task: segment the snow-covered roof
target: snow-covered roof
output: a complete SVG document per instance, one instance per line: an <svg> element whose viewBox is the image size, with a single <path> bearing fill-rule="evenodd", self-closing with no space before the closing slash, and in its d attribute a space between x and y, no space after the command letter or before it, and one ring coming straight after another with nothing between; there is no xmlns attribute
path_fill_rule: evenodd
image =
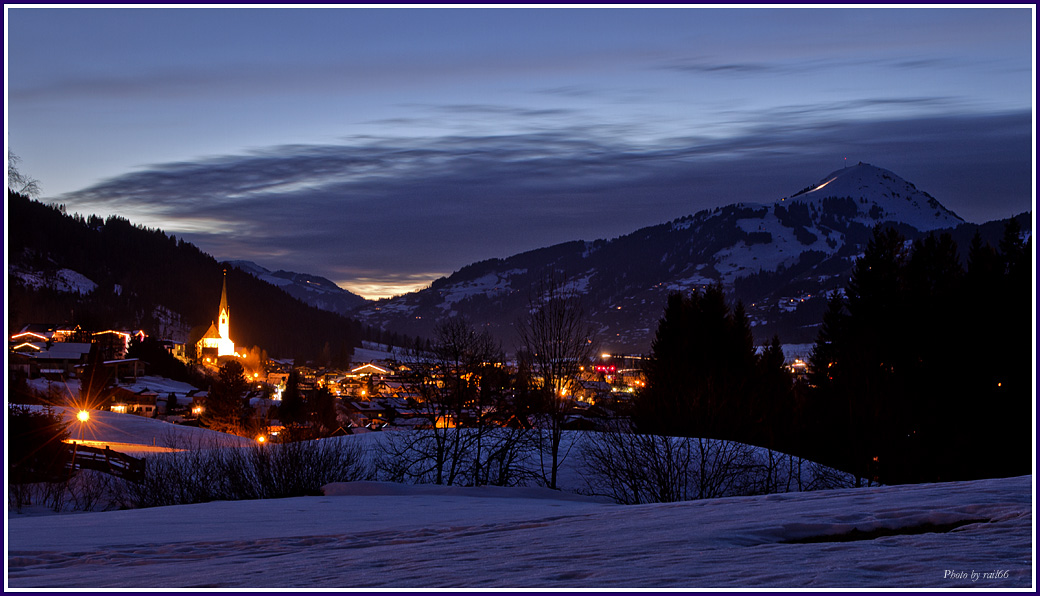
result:
<svg viewBox="0 0 1040 596"><path fill-rule="evenodd" d="M85 357L89 352L91 347L91 343L59 342L52 344L48 349L30 355L36 359L47 360L79 360Z"/></svg>

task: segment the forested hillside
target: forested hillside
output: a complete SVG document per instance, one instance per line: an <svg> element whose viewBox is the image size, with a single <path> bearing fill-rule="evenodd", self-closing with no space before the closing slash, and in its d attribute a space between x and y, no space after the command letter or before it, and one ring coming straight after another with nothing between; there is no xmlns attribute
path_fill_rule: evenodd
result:
<svg viewBox="0 0 1040 596"><path fill-rule="evenodd" d="M196 340L216 317L224 265L192 244L158 230L142 228L121 217L71 216L58 207L48 206L20 194L8 192L9 233L8 238L9 334L29 323L73 323L89 329L116 327L140 328L159 337L180 335L181 340ZM293 357L304 360L324 358L344 362L362 339L393 339L370 335L359 322L303 304L279 289L235 268L228 267L227 279L232 338L240 348L261 347L272 357ZM69 277L68 269L85 278L77 288L61 287L53 281Z"/></svg>

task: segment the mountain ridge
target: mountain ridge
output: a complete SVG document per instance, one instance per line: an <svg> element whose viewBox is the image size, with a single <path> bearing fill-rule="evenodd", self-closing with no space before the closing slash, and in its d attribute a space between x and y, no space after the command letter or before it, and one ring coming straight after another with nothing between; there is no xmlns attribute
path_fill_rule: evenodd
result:
<svg viewBox="0 0 1040 596"><path fill-rule="evenodd" d="M759 341L779 332L783 340L798 343L813 341L829 292L843 289L854 260L861 254L875 225L893 225L911 241L924 233L966 226L977 230L930 195L888 170L861 163L834 171L800 191L768 204L741 202L705 210L610 239L568 242L469 264L450 275L437 279L423 290L366 304L352 314L370 325L406 335L431 335L438 319L461 314L477 326L489 328L507 348L515 337L514 324L534 297L531 292L550 272L563 280L563 288L582 295L589 315L609 350L646 352L669 292L688 292L720 281L732 297L744 301Z"/></svg>
<svg viewBox="0 0 1040 596"><path fill-rule="evenodd" d="M278 287L290 295L314 307L346 316L354 310L370 302L363 297L340 287L332 281L320 276L310 274L279 270L273 272L252 261L244 260L232 260L227 263L261 280Z"/></svg>

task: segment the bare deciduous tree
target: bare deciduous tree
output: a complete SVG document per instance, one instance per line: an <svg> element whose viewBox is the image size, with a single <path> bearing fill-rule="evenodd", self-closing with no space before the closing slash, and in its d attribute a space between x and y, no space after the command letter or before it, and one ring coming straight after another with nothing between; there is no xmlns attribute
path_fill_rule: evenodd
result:
<svg viewBox="0 0 1040 596"><path fill-rule="evenodd" d="M561 437L567 411L583 366L589 363L594 350L594 333L586 318L579 295L566 289L555 275L549 275L543 283L538 294L531 300L527 316L520 321L517 327L519 341L518 358L530 375L531 386L532 411L538 419L535 428L544 433L542 468L544 483L551 488L558 488L558 472L565 455L560 453Z"/></svg>
<svg viewBox="0 0 1040 596"><path fill-rule="evenodd" d="M588 435L582 443L580 452L584 467L583 474L587 492L595 495L608 496L622 504L652 503L751 495L852 486L851 476L817 464L807 463L797 457L728 440L681 437L668 437L640 432L627 420L616 420L602 432Z"/></svg>
<svg viewBox="0 0 1040 596"><path fill-rule="evenodd" d="M39 182L35 179L23 175L19 170L17 164L22 160L10 150L8 152L8 171L7 186L10 191L31 197L36 197L40 195L41 191Z"/></svg>
<svg viewBox="0 0 1040 596"><path fill-rule="evenodd" d="M453 316L436 327L433 342L426 351L416 349L409 364L409 388L419 397L414 407L423 421L422 427L411 432L389 437L384 443L380 467L392 480L454 485L497 483L506 481L506 476L515 476L516 451L523 443L508 432L498 432L492 428L491 419L500 413L504 401L501 389L507 378L498 367L502 359L501 349L487 331L479 332L463 318Z"/></svg>

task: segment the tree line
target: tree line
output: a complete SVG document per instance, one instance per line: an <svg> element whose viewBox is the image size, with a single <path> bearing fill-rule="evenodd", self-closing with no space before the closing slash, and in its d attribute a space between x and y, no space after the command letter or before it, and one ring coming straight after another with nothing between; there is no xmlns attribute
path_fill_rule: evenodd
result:
<svg viewBox="0 0 1040 596"><path fill-rule="evenodd" d="M845 293L832 296L811 360L810 394L814 416L827 422L814 433L817 444L829 446L848 470L889 483L956 480L1030 473L1032 401L1031 368L1031 240L1023 240L1018 222L1011 218L997 247L987 244L977 232L968 249L966 264L962 266L957 245L948 234L929 236L909 244L894 230L877 228L863 256L857 262Z"/></svg>
<svg viewBox="0 0 1040 596"><path fill-rule="evenodd" d="M1031 451L1031 251L1016 220L1010 219L998 247L991 246L975 233L964 266L950 234L933 234L910 243L894 228L876 226L844 292L833 293L812 353L809 377L797 383L785 366L778 338L756 351L743 305L729 306L720 285L669 298L646 365L647 386L633 402L633 432L739 441L796 454L836 467L869 482L896 483L970 479L1030 473Z"/></svg>

